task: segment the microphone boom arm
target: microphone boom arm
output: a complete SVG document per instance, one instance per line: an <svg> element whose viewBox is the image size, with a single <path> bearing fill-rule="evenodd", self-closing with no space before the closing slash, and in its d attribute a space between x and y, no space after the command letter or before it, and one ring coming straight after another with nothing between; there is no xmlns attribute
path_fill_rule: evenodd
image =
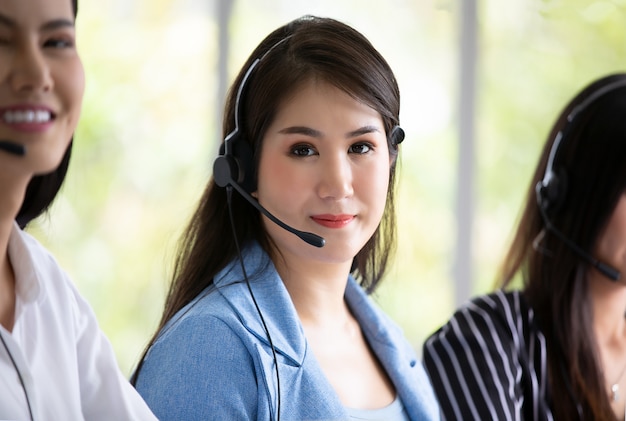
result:
<svg viewBox="0 0 626 421"><path fill-rule="evenodd" d="M285 230L294 234L304 241L313 246L320 248L325 246L325 239L313 233L301 231L287 225L268 211L258 203L258 201L249 194L237 183L230 182L227 187L233 187L242 197L273 222Z"/></svg>

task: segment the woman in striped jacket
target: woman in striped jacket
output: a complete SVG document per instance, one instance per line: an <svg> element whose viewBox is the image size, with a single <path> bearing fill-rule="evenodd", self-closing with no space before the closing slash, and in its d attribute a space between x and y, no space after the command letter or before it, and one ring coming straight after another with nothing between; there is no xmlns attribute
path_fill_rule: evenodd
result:
<svg viewBox="0 0 626 421"><path fill-rule="evenodd" d="M424 361L446 419L509 420L604 420L625 419L626 391L626 115L626 74L614 74L596 80L580 92L565 108L550 133L534 175L520 222L502 267L500 288L491 294L478 297L459 309L450 320L424 343Z"/></svg>

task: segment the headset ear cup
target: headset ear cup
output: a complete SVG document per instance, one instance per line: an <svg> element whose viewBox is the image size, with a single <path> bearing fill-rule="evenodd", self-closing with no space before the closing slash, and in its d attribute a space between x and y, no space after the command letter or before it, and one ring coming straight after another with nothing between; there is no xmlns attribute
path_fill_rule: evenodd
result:
<svg viewBox="0 0 626 421"><path fill-rule="evenodd" d="M392 128L392 129L389 135L389 142L391 147L395 149L397 149L399 144L403 141L405 137L405 133L403 129L398 125L397 125Z"/></svg>
<svg viewBox="0 0 626 421"><path fill-rule="evenodd" d="M233 137L232 139L226 140L220 145L219 154L214 162L213 169L213 177L216 184L221 187L225 187L233 183L238 183L248 194L256 190L256 175L254 169L254 154L248 142L242 140L238 137ZM225 153L225 142L229 142L231 150L229 154Z"/></svg>
<svg viewBox="0 0 626 421"><path fill-rule="evenodd" d="M543 209L552 213L557 212L562 206L565 201L567 193L567 187L568 181L566 172L563 168L559 168L556 172L554 172L547 182L543 184L540 190L541 201L540 205Z"/></svg>
<svg viewBox="0 0 626 421"><path fill-rule="evenodd" d="M254 161L254 154L251 147L248 142L242 139L238 139L233 144L233 154L237 162L238 170L238 177L237 181L248 194L256 190L256 177Z"/></svg>

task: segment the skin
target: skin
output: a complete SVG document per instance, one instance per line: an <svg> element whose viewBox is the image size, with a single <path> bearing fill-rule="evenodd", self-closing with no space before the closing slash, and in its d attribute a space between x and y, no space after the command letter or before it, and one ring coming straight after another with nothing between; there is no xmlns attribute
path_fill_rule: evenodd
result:
<svg viewBox="0 0 626 421"><path fill-rule="evenodd" d="M379 113L325 82L308 81L280 106L276 117L265 134L260 158L257 197L260 203L280 219L298 229L313 232L326 238L326 245L322 248L312 247L268 220L264 220L265 228L276 245L273 260L298 312L309 344L324 373L344 404L349 407L373 409L389 405L396 395L393 386L368 346L359 327L343 298L352 260L373 234L381 220L386 202L391 160L382 119Z"/></svg>
<svg viewBox="0 0 626 421"><path fill-rule="evenodd" d="M601 360L603 364L607 385L607 394L611 395L611 385L617 382L619 386L619 400L612 403L613 409L620 420L624 418L624 404L626 397L626 338L626 193L620 199L607 225L598 238L593 254L600 260L612 266L621 272L621 280L617 282L610 281L597 271L591 270L589 274L589 291L591 295L594 314L594 330Z"/></svg>
<svg viewBox="0 0 626 421"><path fill-rule="evenodd" d="M19 143L25 146L27 151L23 158L0 151L0 191L2 195L0 202L0 323L9 331L13 328L15 307L15 278L8 256L7 246L14 220L22 204L28 183L33 176L50 172L57 168L69 144L79 118L84 90L84 71L75 46L75 32L73 11L70 0L2 0L0 4L0 139ZM17 111L39 111L46 118L38 124L22 121L17 123L8 115Z"/></svg>

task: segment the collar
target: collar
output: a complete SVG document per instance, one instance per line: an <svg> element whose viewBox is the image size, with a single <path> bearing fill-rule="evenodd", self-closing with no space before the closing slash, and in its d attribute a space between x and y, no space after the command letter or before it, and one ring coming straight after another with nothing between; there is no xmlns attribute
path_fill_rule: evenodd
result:
<svg viewBox="0 0 626 421"><path fill-rule="evenodd" d="M257 242L247 245L242 251L242 260L245 265L245 277L240 259L236 258L215 276L214 281L215 287L228 303L246 329L258 338L265 345L270 346L267 334L245 280L246 275L252 291L271 337L275 350L297 366L302 365L306 352L306 342L303 329L292 301L270 258Z"/></svg>
<svg viewBox="0 0 626 421"><path fill-rule="evenodd" d="M245 271L252 291L270 334L276 352L291 360L294 365L302 365L306 352L306 341L302 325L289 295L271 259L258 243L254 242L246 246L242 252L242 259L245 264ZM215 276L214 286L230 305L243 325L263 343L268 346L270 345L263 323L248 289L240 260L236 258ZM397 329L389 329L388 323L379 323L381 315L372 305L365 292L349 274L345 295L345 299L369 342L375 341L378 346L394 348L394 342L398 340L397 336L403 334Z"/></svg>
<svg viewBox="0 0 626 421"><path fill-rule="evenodd" d="M394 384L398 393L409 413L416 414L422 419L435 419L437 414L437 406L429 381L420 364L414 351L404 338L402 330L396 325L373 304L361 287L350 274L347 281L345 300L351 309L371 347ZM242 258L250 285L271 336L275 350L294 366L302 366L306 353L306 340L302 326L290 297L270 258L256 242L244 248ZM266 333L245 281L240 260L236 259L214 277L214 287L224 298L241 323L263 344L270 346Z"/></svg>

